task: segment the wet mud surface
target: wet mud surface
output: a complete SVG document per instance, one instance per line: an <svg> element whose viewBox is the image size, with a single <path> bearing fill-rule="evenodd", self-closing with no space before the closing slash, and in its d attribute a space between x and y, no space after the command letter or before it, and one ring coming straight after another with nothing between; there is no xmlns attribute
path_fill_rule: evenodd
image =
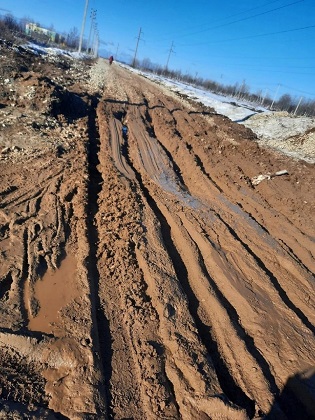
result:
<svg viewBox="0 0 315 420"><path fill-rule="evenodd" d="M0 418L113 419L213 419L291 418L307 410L293 391L286 394L289 379L312 368L314 361L314 268L315 244L314 229L314 165L264 149L250 130L216 114L213 110L179 96L115 64L109 66L107 61L79 62L69 58L37 57L21 47L17 49L2 43L0 80L2 91L0 99L0 223ZM289 173L253 185L251 179L261 173L284 170Z"/></svg>

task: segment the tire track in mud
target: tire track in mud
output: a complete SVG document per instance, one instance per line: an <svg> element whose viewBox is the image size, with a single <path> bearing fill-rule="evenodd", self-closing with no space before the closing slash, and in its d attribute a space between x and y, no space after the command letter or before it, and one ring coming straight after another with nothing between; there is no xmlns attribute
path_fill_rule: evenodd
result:
<svg viewBox="0 0 315 420"><path fill-rule="evenodd" d="M174 159L185 165L182 170L186 177L189 176L189 167L185 161L172 145L183 142L186 134L191 132L189 142L185 139L185 145L193 157L202 174L208 179L210 189L214 186L223 194L222 186L224 189L224 193L229 200L234 201L235 192L245 207L248 214L257 213L258 218L265 223L281 215L279 219L278 232L278 236L297 250L300 261L303 254L305 266L309 269L313 266L313 259L308 257L304 259L313 247L312 241L304 234L303 229L297 227L291 222L289 217L283 211L285 207L276 211L272 208L266 199L261 196L257 199L258 195L251 184L250 179L244 172L240 166L237 166L238 173L240 171L240 179L244 179L250 188L250 193L240 186L236 180L228 179L229 182L237 187L234 191L224 180L228 175L220 167L220 173L218 174L215 169L209 166L209 162L218 160L211 155L214 148L212 143L206 143L206 140L209 135L209 127L196 129L197 133L190 129L190 127L196 127L197 122L201 127L205 127L205 122L203 121L185 117L185 113L168 111L165 105L162 120L168 121L169 125L167 132L173 143L168 142L170 149L174 156ZM157 111L153 109L151 117L152 123L158 127L157 132L164 135L159 139L166 141L161 116ZM231 155L226 157L226 159L233 158L233 153L238 142L224 134L224 142L219 145L219 152L221 155L226 147L223 143L230 144L232 148ZM218 127L214 123L215 132L211 133L218 143ZM289 227L290 235L287 234L288 226L289 222ZM205 150L209 150L209 154L205 154ZM172 115L172 121L167 114ZM243 194L238 194L239 189ZM208 169L204 168L206 163ZM266 226L270 226L269 222Z"/></svg>
<svg viewBox="0 0 315 420"><path fill-rule="evenodd" d="M204 234L200 234L200 226L197 219L193 225L183 213L179 215L182 224L178 230L181 236L177 234L177 246L181 249L184 254L189 253L183 249L193 249L196 254L195 259L200 271L200 278L204 278L203 292L201 289L198 294L198 301L201 306L207 296L212 308L209 312L206 307L202 310L207 314L207 320L208 324L212 320L212 330L218 341L216 346L219 347L219 334L220 330L228 331L231 342L238 350L242 354L242 358L247 361L248 365L256 366L263 373L262 378L254 374L255 380L255 387L263 389L265 395L271 392L277 393L278 389L267 362L257 349L254 343L253 337L248 333L242 325L240 317L235 306L233 306L220 288L219 273L216 278L212 277L214 271L220 272L221 268L218 264L215 270L209 270L209 258L207 255L207 248L214 254L212 250L216 246ZM190 241L189 245L180 245L179 237L186 237ZM250 381L248 377L248 390L245 384L248 393L252 395ZM217 318L219 313L224 321L219 320L219 327ZM195 281L192 279L192 283L196 287ZM224 351L221 345L221 351L224 355ZM223 377L223 382L227 379ZM264 377L267 382L266 386L265 383ZM229 360L226 354L226 359Z"/></svg>
<svg viewBox="0 0 315 420"><path fill-rule="evenodd" d="M187 270L181 259L176 247L173 242L170 233L171 229L159 208L159 206L151 196L148 190L144 185L143 181L140 174L135 168L129 156L128 147L127 148L128 163L137 176L136 177L145 200L149 205L153 212L161 227L163 242L173 262L173 266L177 275L177 278L180 278L183 283L183 273L188 271ZM146 139L146 135L140 135L142 147L140 147L144 154L140 161L148 168L148 173L154 177L156 173L159 180L158 174L164 166L163 164L158 165L151 160L156 153L151 150L151 142L156 139L151 137L153 136L153 131L149 130L151 141ZM244 401L247 398L247 409L252 415L254 409L253 404L240 389L236 390L236 385L231 400L237 400L239 404L241 399L244 406L245 405ZM190 312L192 312L197 322L198 327L202 328L200 319L198 316L196 310ZM186 287L184 287L186 293L191 297L191 289L187 292L187 286L188 282L186 280ZM191 306L191 301L189 300L188 305ZM203 340L205 334L201 334ZM227 394L232 394L231 392L227 392ZM140 141L139 136L136 138ZM231 389L231 385L227 388Z"/></svg>
<svg viewBox="0 0 315 420"><path fill-rule="evenodd" d="M136 181L134 173L128 164L126 144L127 133L123 129L124 112L112 107L105 101L98 113L102 126L102 169L109 191L103 191L103 196L100 208L99 229L104 231L103 220L108 220L108 224L101 241L100 248L105 247L103 267L102 272L105 281L107 271L104 264L109 267L111 279L103 282L102 289L103 306L109 318L114 351L113 368L111 382L113 409L114 417L126 416L133 418L178 418L178 410L172 388L172 383L168 380L165 370L165 350L156 331L160 319L147 293L147 285L141 269L138 265L135 248L139 230L143 230L140 213L137 213L143 205L143 198ZM108 151L107 146L111 152L118 169L124 176L128 175L127 182L119 176L118 181L121 185L115 185L113 190L113 181L116 177L117 170L111 166L107 156ZM100 216L117 205L117 216L111 211L108 216ZM132 381L127 372L119 370L122 365L132 373ZM125 386L130 388L121 391L121 383L122 379L126 382ZM133 404L126 407L126 398L132 398ZM134 233L127 228L134 225ZM117 157L117 149L122 157ZM127 204L125 194L129 195ZM121 249L125 242L126 247ZM115 128L120 127L120 132ZM125 310L121 313L123 306Z"/></svg>
<svg viewBox="0 0 315 420"><path fill-rule="evenodd" d="M1 251L2 271L10 282L9 287L1 300L0 350L2 362L13 364L10 372L19 383L8 395L12 385L9 376L1 378L0 394L10 405L14 403L25 403L23 392L32 394L22 411L33 410L31 405L50 408L58 418L76 418L83 415L92 418L107 418L105 389L109 390L103 375L110 368L110 340L108 336L108 324L100 307L98 296L97 246L98 240L97 231L94 227L94 220L98 210L97 201L99 190L100 175L97 171L98 136L95 110L98 100L91 98L87 114L81 122L83 136L76 144L75 150L69 150L61 156L49 150L38 159L36 154L26 162L22 159L18 162L15 178L16 186L1 196L1 219L7 220ZM47 307L56 310L56 322L49 318L46 323L50 331L46 331L42 319L34 326L30 325L32 320L40 318L40 311L44 304L38 297L36 288L42 281L52 302L57 298L59 307L48 301ZM60 276L62 271L62 284L53 287L45 282L45 275L53 273ZM31 373L34 368L41 379L39 387L35 383L33 393L27 375L27 367ZM60 269L69 254L71 258L71 274L65 273ZM79 291L68 301L63 298L64 288ZM19 371L19 364L26 367ZM104 362L104 370L100 362Z"/></svg>
<svg viewBox="0 0 315 420"><path fill-rule="evenodd" d="M147 188L144 185L140 173L133 168L138 182L146 200L153 212L160 225L162 239L166 250L171 260L178 280L187 298L189 309L197 327L201 340L208 352L214 365L214 368L223 391L231 402L246 410L251 419L255 412L254 403L237 384L228 369L218 350L219 346L215 339L211 335L211 325L205 324L198 312L200 304L200 299L195 294L190 284L188 271L179 251L177 246L172 238L172 230L166 218L155 199L151 196Z"/></svg>
<svg viewBox="0 0 315 420"><path fill-rule="evenodd" d="M226 289L229 281L227 274L231 271L233 283L240 276L256 299L256 292L270 293L270 301L274 301L274 293L278 295L276 302L284 316L291 316L290 311L313 333L313 326L305 314L283 288L284 280L278 281L276 277L284 275L292 281L295 275L302 280L298 270L303 270L303 263L277 241L270 241L280 252L277 261L284 260L286 269L280 267L274 275L271 268L275 262L268 250L269 243L265 236L272 238L272 234L266 226L256 219L253 213L247 213L243 205L239 206L240 211L234 213L234 205L220 199L224 193L220 183L210 175L209 169L194 146L181 137L182 128L177 121L175 132L171 127L165 131L171 132L169 142L161 136L160 130L155 131L159 123L164 129L165 123L172 125L165 115L169 107L161 103L156 106L146 99L141 98L138 102L142 104L135 112L133 104L125 104L124 111L130 137L128 144L128 162L135 173L145 199L160 225L163 242L187 297L188 304L203 342L209 353L216 347L217 359L213 361L217 366L219 380L227 396L233 401L246 408L249 416L253 416L255 403L266 413L271 405L275 395L279 395L285 375L280 373L281 369L274 370L279 363L278 357L271 354L267 344L263 346L262 337L255 335L256 329L250 319L258 319L256 311L247 304L243 308L237 298L230 299L234 294ZM189 229L185 218L175 216L177 210L187 215L193 214L192 208L195 203L189 204L189 194L194 202L192 185L189 179L189 164L191 160L200 170L202 183L198 198L209 186L211 193L206 195L206 206L211 209L210 199L215 200L211 218L206 223L206 210L202 205L199 212L200 223L197 216L191 216L195 220ZM229 326L220 321L215 314L206 310L202 303L204 297L197 280L198 276L203 276L207 285L213 290L208 297L209 301L215 296L213 303L222 313L222 320L229 319ZM176 187L165 186L161 180L161 174L167 166L153 142L158 144L163 153L168 159L175 175L167 178L171 184L177 177L178 186L186 191L186 195L181 195ZM227 328L242 349L245 362L238 367L239 356L233 361L233 351L229 354L227 350L231 343L220 334L220 329ZM220 269L225 278L222 289L220 275L213 272L215 265L209 270L209 255L218 253L214 260L223 265ZM244 253L245 260L249 255L248 281L244 270L246 263L241 262L229 251L237 244L235 252ZM210 222L215 221L211 236L200 226ZM239 229L235 216L239 216L242 223L246 222L250 228L246 233L244 228ZM192 244L184 247L181 243L187 234ZM189 261L196 260L196 273L192 274ZM252 279L262 275L262 282L255 284ZM263 301L258 306L261 315L265 310ZM190 229L203 232L199 239ZM225 382L234 382L234 388L226 388ZM152 111L162 115L159 121L152 115ZM253 378L260 376L261 390ZM267 341L271 343L277 338L276 333ZM291 335L294 328L290 326L287 334ZM174 115L182 111L176 107L176 112L169 112ZM185 156L181 151L184 147L187 152ZM184 162L189 153L191 158ZM176 175L183 174L182 180ZM268 279L265 287L263 279ZM222 310L228 311L224 317ZM284 325L282 335L286 334ZM209 245L202 245L205 240ZM213 337L208 337L210 330Z"/></svg>
<svg viewBox="0 0 315 420"><path fill-rule="evenodd" d="M263 232L268 233L269 238L271 236L267 229L253 218L251 214L247 214L245 210L242 210L242 205L238 211L234 205L230 205L226 199L220 202L221 207L216 206L214 208L218 214L222 213L223 217L227 218L227 220L240 215L247 218L247 217L256 223L257 227L260 227ZM199 156L196 162L201 171L206 177L210 182L211 187L213 183L221 193L223 192L216 182L212 179L207 171L206 172L204 167ZM287 248L282 246L281 242L273 240L275 249L279 250L280 254L287 255L291 258L287 251ZM312 330L313 326L302 314L301 310L297 308L297 311L306 323L307 326ZM309 270L308 265L304 265L300 259L297 262L299 266L309 272L309 275L306 277L311 277ZM211 198L210 205L215 204L214 200L221 197L213 195L215 196ZM191 145L189 149L193 154L195 160L197 156ZM292 309L294 307L289 303L287 299L286 301ZM178 127L178 131L183 131L182 127ZM235 211L235 215L231 214L231 210ZM272 272L269 270L266 275L268 275ZM183 173L187 174L187 171L183 171ZM249 224L253 227L253 222ZM295 255L291 251L291 255ZM308 249L305 246L304 250ZM155 125L157 122L155 119ZM180 142L180 139L177 140ZM176 127L177 125L175 121ZM203 181L202 176L201 179ZM224 207L222 207L223 203ZM234 227L232 230L236 228Z"/></svg>
<svg viewBox="0 0 315 420"><path fill-rule="evenodd" d="M87 146L89 180L88 189L88 199L86 212L87 216L87 235L89 246L89 254L87 263L88 271L88 276L91 289L92 316L96 322L93 322L95 333L95 344L102 368L102 374L104 377L104 389L105 393L104 398L106 402L106 413L101 413L101 418L112 418L111 405L110 383L111 371L112 350L111 345L111 335L108 321L101 307L99 292L99 284L101 277L98 268L98 245L100 240L96 217L99 211L99 195L102 189L103 179L102 175L98 168L100 164L99 158L100 148L100 140L97 123L97 116L96 111L99 101L95 98L91 98L91 102L88 122L89 128L89 142Z"/></svg>
<svg viewBox="0 0 315 420"><path fill-rule="evenodd" d="M97 352L97 337L93 341L96 325L92 328L92 315L95 305L86 273L87 262L93 255L93 249L87 256L87 218L83 210L87 200L86 154L88 106L84 103L87 97L80 86L69 81L78 69L75 59L58 69L59 59L47 64L38 57L31 57L32 64L39 62L41 69L39 74L22 54L20 59L26 67L23 75L18 75L15 82L15 100L5 107L13 121L8 139L14 146L14 153L8 152L6 156L1 155L1 190L0 217L5 226L1 229L0 274L0 357L1 361L0 396L0 418L99 418L107 413L99 395L102 389ZM49 317L44 328L40 314L44 306L54 317ZM80 293L71 295L71 300L63 299L64 289L74 291L77 287ZM25 88L34 87L32 99L24 101ZM37 285L41 287L47 300L39 298ZM72 266L66 274L63 269L64 263ZM36 318L40 321L34 327L30 322ZM60 83L56 89L52 77ZM43 76L47 82L44 87L41 83ZM53 283L58 276L62 281ZM89 276L94 276L96 272L91 271ZM18 116L22 112L23 122ZM55 74L46 77L50 71ZM93 311L88 298L92 300ZM25 76L29 69L32 74Z"/></svg>
<svg viewBox="0 0 315 420"><path fill-rule="evenodd" d="M314 247L312 239L305 231L305 227L296 226L285 213L281 214L275 210L265 197L262 196L252 185L249 177L245 175L240 167L237 168L241 171L240 179L245 179L249 187L249 192L239 186L234 180L230 182L236 185L242 194L238 193L239 201L235 200L233 193L225 183L223 191L217 182L220 177L213 173L217 177L217 181L214 180L214 176L210 176L210 171L206 171L202 160L197 153L200 152L200 146L190 145L189 149L196 160L197 166L209 181L210 185L214 184L217 189L222 193L222 197L225 197L225 209L230 213L232 208L236 209L236 215L240 214L250 218L258 227L266 232L270 238L273 238L275 249L280 250L294 258L301 267L309 272L310 276L312 275L312 267L314 267L314 259L311 254ZM270 225L270 220L272 220L277 216L277 228L275 233L274 226ZM232 205L233 200L236 206Z"/></svg>
<svg viewBox="0 0 315 420"><path fill-rule="evenodd" d="M260 267L270 280L278 294L283 303L288 307L288 309L292 310L305 326L307 328L314 334L315 332L315 327L309 320L305 314L292 302L287 294L276 277L267 267L264 262L260 259L258 255L254 253L252 249L239 237L235 230L230 226L218 215L218 217L228 230L235 239L236 241L240 242L241 246L251 255L256 262L258 267Z"/></svg>
<svg viewBox="0 0 315 420"><path fill-rule="evenodd" d="M200 305L200 298L195 295L193 290L190 285L188 271L179 251L172 237L172 228L162 210L163 206L156 201L150 193L144 182L140 173L135 167L130 157L128 141L126 136L126 141L124 157L135 175L144 199L151 209L160 226L163 243L168 254L172 262L176 276L187 298L188 306L195 322L201 339L211 358L218 378L223 390L230 401L240 407L244 408L247 412L250 418L255 414L255 404L236 383L220 355L218 348L218 344L210 334L211 326L204 323L198 313L198 308ZM146 135L141 135L136 138L139 142L141 150L145 154L141 161L143 165L149 167L148 171L151 176L155 173L159 173L162 166L152 162L151 158L157 154L151 150L150 141L146 139ZM145 125L148 133L152 141L156 140L153 129L148 128L148 120ZM170 159L175 174L177 174L176 165L170 157L170 155L164 147L160 145L166 154ZM181 179L179 176L179 185L181 185ZM183 190L187 189L182 184ZM119 169L119 159L117 167Z"/></svg>

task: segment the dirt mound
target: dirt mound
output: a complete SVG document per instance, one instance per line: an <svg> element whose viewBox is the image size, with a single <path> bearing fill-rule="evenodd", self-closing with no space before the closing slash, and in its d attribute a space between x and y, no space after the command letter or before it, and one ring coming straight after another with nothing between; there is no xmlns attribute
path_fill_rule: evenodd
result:
<svg viewBox="0 0 315 420"><path fill-rule="evenodd" d="M0 379L0 416L7 418L134 419L214 419L285 418L306 416L310 407L293 388L287 393L289 379L314 366L314 282L314 166L263 148L251 130L215 114L213 110L169 93L167 89L106 61L86 62L63 56L41 56L2 42L0 62L11 71L1 78L3 89L0 113L0 178L0 358L3 364ZM252 177L283 170L282 176L268 177L254 187Z"/></svg>

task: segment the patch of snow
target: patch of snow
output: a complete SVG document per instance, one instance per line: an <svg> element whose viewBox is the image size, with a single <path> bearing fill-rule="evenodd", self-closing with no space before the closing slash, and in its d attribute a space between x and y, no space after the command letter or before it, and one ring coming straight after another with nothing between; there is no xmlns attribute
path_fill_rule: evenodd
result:
<svg viewBox="0 0 315 420"><path fill-rule="evenodd" d="M89 56L85 53L80 53L76 51L72 51L60 49L61 48L51 47L47 47L41 46L37 44L30 42L23 46L23 47L39 55L43 55L60 56L64 55L68 57L71 57L75 59L85 59Z"/></svg>
<svg viewBox="0 0 315 420"><path fill-rule="evenodd" d="M240 122L246 119L255 113L264 112L270 113L266 108L262 107L258 104L254 104L246 101L229 96L220 95L185 83L167 78L133 69L131 70L163 85L172 91L185 95L196 102L200 102L206 106L213 108L217 113L226 116L233 121Z"/></svg>

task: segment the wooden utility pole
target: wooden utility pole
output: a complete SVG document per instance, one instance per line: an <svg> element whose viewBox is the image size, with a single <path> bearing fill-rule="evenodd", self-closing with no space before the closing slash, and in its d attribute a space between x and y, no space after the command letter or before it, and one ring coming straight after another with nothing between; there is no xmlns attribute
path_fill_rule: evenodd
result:
<svg viewBox="0 0 315 420"><path fill-rule="evenodd" d="M137 40L136 48L134 58L132 63L132 67L135 67L136 58L137 54L138 47L141 36L141 33L142 31L140 27L139 34Z"/></svg>
<svg viewBox="0 0 315 420"><path fill-rule="evenodd" d="M81 53L82 46L84 33L86 18L88 6L89 0L86 0L86 2L84 12L82 24L80 39L79 43L79 47L78 52Z"/></svg>

